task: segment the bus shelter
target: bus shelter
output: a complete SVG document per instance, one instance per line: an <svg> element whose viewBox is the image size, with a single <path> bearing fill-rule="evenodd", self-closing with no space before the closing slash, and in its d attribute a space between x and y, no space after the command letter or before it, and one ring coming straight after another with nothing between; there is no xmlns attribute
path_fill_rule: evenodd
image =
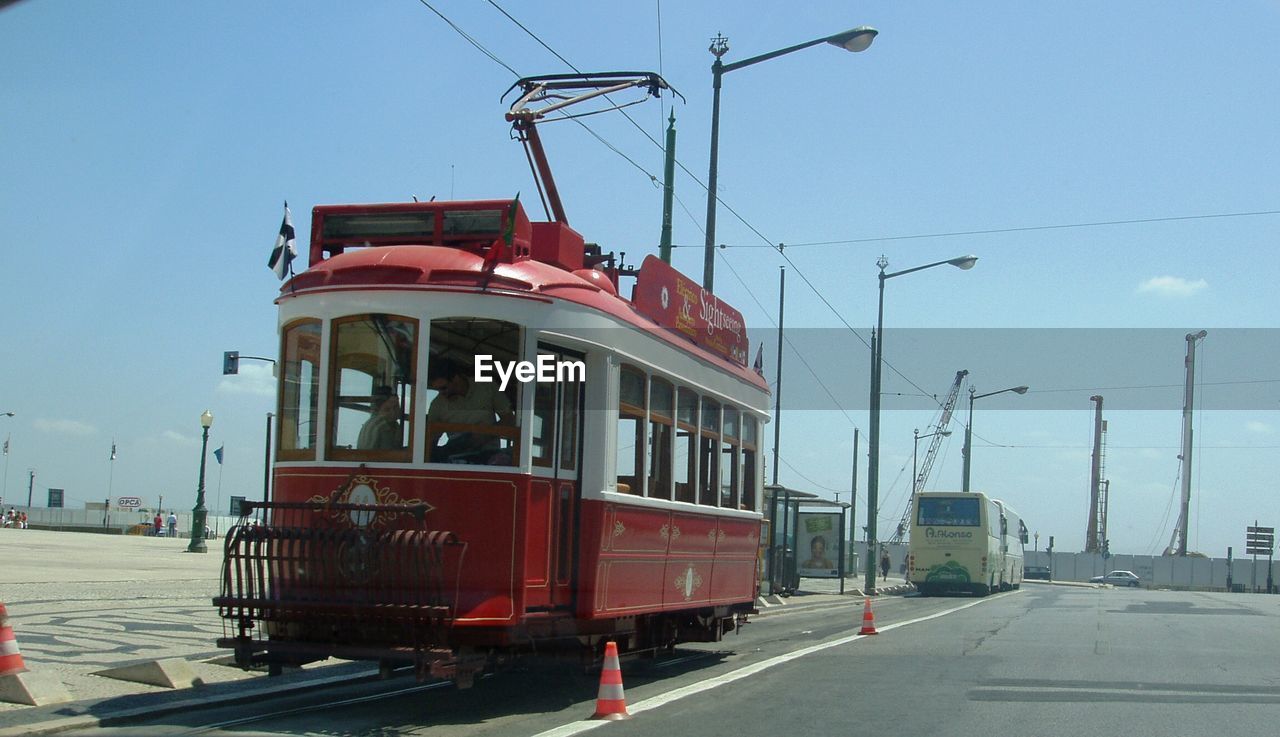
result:
<svg viewBox="0 0 1280 737"><path fill-rule="evenodd" d="M762 589L772 594L788 595L799 589L801 577L839 579L840 593L844 593L844 580L846 572L846 538L850 523L848 516L850 504L822 499L816 494L777 485L766 485L764 489L767 534L761 539L765 542Z"/></svg>

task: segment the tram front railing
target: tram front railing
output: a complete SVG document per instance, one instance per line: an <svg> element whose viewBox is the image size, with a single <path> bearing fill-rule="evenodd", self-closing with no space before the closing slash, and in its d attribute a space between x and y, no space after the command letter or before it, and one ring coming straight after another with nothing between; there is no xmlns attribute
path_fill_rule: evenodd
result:
<svg viewBox="0 0 1280 737"><path fill-rule="evenodd" d="M418 649L443 642L456 608L464 546L452 532L426 529L426 504L368 504L245 502L239 522L226 534L220 595L213 600L234 638L322 643L327 642Z"/></svg>

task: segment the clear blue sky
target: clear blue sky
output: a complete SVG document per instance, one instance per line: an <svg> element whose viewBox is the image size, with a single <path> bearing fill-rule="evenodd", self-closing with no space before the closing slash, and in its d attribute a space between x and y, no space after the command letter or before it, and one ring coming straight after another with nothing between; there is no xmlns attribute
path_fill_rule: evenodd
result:
<svg viewBox="0 0 1280 737"><path fill-rule="evenodd" d="M264 265L287 198L303 241L316 203L524 196L536 218L532 180L498 98L514 79L416 0L376 2L82 3L28 0L0 12L0 309L3 315L0 391L0 436L12 438L4 500L26 499L27 469L36 468L37 500L48 486L65 488L73 504L128 492L189 508L195 497L200 411L215 411L212 447L226 446L221 496L260 491L263 423L274 393L267 368L250 364L239 378L220 376L222 350L269 356L275 351L275 278ZM710 118L709 38L722 31L730 40L729 62L865 23L882 32L869 51L855 56L825 45L729 74L723 89L720 194L759 234L720 209L717 291L760 329L776 320L778 254L760 246L1127 220L1279 210L1280 115L1280 6L1273 2L995 3L662 3L650 2L529 4L506 0L501 5L581 70L658 69L688 100L676 105L679 160L705 180ZM787 326L866 330L875 320L875 259L884 252L894 270L972 252L982 259L972 272L938 269L890 281L885 310L890 328L1169 328L1171 344L1144 356L1167 370L1151 382L1130 375L1120 358L1076 353L1047 376L1018 361L990 361L983 348L930 363L921 344L887 343L886 357L929 393L944 393L957 368L971 368L979 392L1020 384L1086 390L1057 408L1013 411L1024 398L999 396L979 402L973 485L1011 501L1035 529L1068 551L1084 544L1093 387L1181 383L1182 331L1206 329L1204 381L1250 381L1243 409L1198 414L1191 547L1221 556L1254 520L1279 523L1280 363L1243 361L1213 342L1223 328L1270 328L1250 334L1275 356L1280 215L1251 216L788 248ZM589 121L634 166L571 123L548 126L544 134L571 221L582 234L636 263L655 249L660 223L661 152L621 116ZM1173 518L1162 521L1177 471L1180 389L1165 408L1110 412L1111 545L1124 553L1164 548ZM866 428L866 349L852 354L856 372L819 354L807 356L849 411L790 410L783 417L781 482L803 490L848 489L853 427ZM570 71L486 1L443 0L431 3L521 75ZM933 413L891 396L885 402L881 526L897 520L908 483L912 427L926 429ZM700 247L706 191L681 174L674 240ZM960 486L959 432L945 446L929 488ZM670 98L630 110L641 126L659 140ZM783 394L801 392L814 378L788 353ZM675 266L698 277L703 253L677 248ZM886 392L916 391L890 373ZM1123 405L1130 390L1106 390L1107 401Z"/></svg>

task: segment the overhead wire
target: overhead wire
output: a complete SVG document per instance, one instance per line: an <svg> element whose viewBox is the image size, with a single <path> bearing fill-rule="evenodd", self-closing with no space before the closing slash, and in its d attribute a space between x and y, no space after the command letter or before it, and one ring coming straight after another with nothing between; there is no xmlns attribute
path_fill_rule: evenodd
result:
<svg viewBox="0 0 1280 737"><path fill-rule="evenodd" d="M787 247L814 247L927 239L1068 229L1200 220L1280 215L1280 210L1241 211L1240 212L1200 214L1177 216L1155 217L1026 226L1017 226L997 228L886 236L793 243L789 243ZM723 244L720 248L762 248L767 247L759 244ZM702 247L698 244L674 244L672 248L687 248Z"/></svg>

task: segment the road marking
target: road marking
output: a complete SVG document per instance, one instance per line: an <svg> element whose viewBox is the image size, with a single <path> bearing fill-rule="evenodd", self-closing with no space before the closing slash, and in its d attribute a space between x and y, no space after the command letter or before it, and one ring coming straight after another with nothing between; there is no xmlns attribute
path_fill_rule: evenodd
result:
<svg viewBox="0 0 1280 737"><path fill-rule="evenodd" d="M756 663L725 674L680 688L627 706L628 713L634 715L749 677L770 668L823 650L865 639L866 635L854 634L803 648ZM878 631L883 632L938 618L1019 592L1008 593L976 600L957 607L914 619L878 627ZM567 724L539 733L533 737L570 737L614 722L599 720L585 720Z"/></svg>

